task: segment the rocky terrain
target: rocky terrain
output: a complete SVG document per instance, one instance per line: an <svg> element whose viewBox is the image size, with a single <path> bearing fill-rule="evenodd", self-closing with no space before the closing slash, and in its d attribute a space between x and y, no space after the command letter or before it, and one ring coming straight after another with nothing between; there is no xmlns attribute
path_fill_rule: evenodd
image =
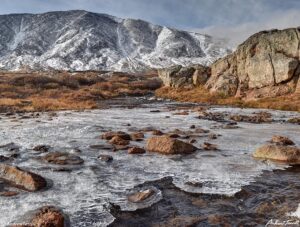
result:
<svg viewBox="0 0 300 227"><path fill-rule="evenodd" d="M68 11L35 15L25 14L0 16L0 66L7 70L24 69L16 71L0 71L0 226L22 227L165 226L270 226L285 222L296 226L300 225L299 177L300 151L300 98L299 29L274 30L255 34L238 47L235 52L210 64L228 52L210 37L158 26L140 20L120 19L111 16L80 11ZM284 111L246 108L259 107L294 111ZM120 70L132 72L99 71L99 69ZM186 103L180 103L157 97L169 98ZM223 105L236 105L244 108L229 107ZM148 70L142 73L131 73L139 70ZM167 68L150 71L163 66Z"/></svg>
<svg viewBox="0 0 300 227"><path fill-rule="evenodd" d="M1 119L0 126L0 202L7 205L0 207L0 222L0 226L53 226L57 227L70 226L134 226L173 225L177 226L190 225L196 226L225 224L229 226L250 223L254 225L264 225L272 219L299 221L297 212L299 182L298 178L299 170L297 166L284 170L291 164L299 164L299 127L296 120L300 118L299 114L294 112L266 111L249 109L227 108L169 102L156 100L151 97L121 97L107 102L108 108L95 110L50 112L33 114L21 112L0 114ZM282 135L273 135L278 131Z"/></svg>
<svg viewBox="0 0 300 227"><path fill-rule="evenodd" d="M298 93L300 88L299 79L300 69L299 65L300 57L300 42L299 37L300 31L296 28L291 29L264 31L256 34L252 36L239 46L235 52L220 60L211 65L211 77L205 86L212 92L220 92L230 96L236 96L245 97L249 99L254 98L271 97L283 95L291 93Z"/></svg>
<svg viewBox="0 0 300 227"><path fill-rule="evenodd" d="M208 67L200 65L194 65L186 67L176 66L159 70L158 73L163 82L166 87L156 93L158 96L166 98L173 98L180 101L186 101L207 102L217 104L228 104L249 107L255 107L270 108L300 111L300 84L299 80L300 70L299 63L300 59L299 50L299 30L295 28L281 30L263 31L252 36L239 46L236 51L229 55L216 61Z"/></svg>
<svg viewBox="0 0 300 227"><path fill-rule="evenodd" d="M52 69L77 70L83 71L88 70L139 71L143 71L155 68L160 68L177 64L186 65L193 63L209 64L230 52L222 40L214 40L212 37L191 32L182 31L152 24L141 20L127 19L121 19L109 15L80 11L67 11L65 12L52 12L41 14L13 14L0 16L0 68L7 70L16 70L22 68L30 68L42 70Z"/></svg>

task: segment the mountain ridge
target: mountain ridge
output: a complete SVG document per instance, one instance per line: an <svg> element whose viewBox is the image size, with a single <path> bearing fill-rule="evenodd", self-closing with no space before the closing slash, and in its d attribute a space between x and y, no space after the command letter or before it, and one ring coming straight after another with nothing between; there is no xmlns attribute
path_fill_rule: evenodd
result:
<svg viewBox="0 0 300 227"><path fill-rule="evenodd" d="M183 65L196 64L202 64L207 65L230 52L222 40L215 40L210 36L192 32L183 31L154 24L138 19L123 19L106 14L89 12L82 10L73 10L71 11L58 11L39 14L14 14L0 15L0 68L8 70L16 70L24 66L36 69L44 69L93 70L134 71L141 71L146 69L166 67L177 64Z"/></svg>

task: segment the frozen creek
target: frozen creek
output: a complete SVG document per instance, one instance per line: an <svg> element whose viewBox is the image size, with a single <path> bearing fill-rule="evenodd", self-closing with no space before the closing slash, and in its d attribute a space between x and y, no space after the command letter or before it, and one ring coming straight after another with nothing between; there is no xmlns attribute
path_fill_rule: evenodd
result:
<svg viewBox="0 0 300 227"><path fill-rule="evenodd" d="M175 186L187 192L226 195L230 196L240 191L241 187L249 184L264 171L287 168L286 166L269 162L254 160L251 156L256 148L267 141L275 134L287 136L300 146L300 126L281 122L292 117L300 117L300 114L291 112L269 111L276 122L263 124L238 123L239 128L233 129L224 129L217 127L222 124L214 121L197 119L197 112L192 112L188 115L172 115L179 110L170 111L167 107L174 107L178 104L165 102L149 103L145 100L145 104L132 108L123 107L118 105L106 109L80 112L69 111L59 112L52 120L47 113L43 114L38 118L21 119L17 121L8 116L1 116L0 125L0 146L10 143L15 143L20 149L20 156L11 163L35 172L46 178L52 185L49 189L35 193L22 193L15 197L0 197L0 226L6 226L22 214L45 205L54 205L60 207L69 215L71 226L105 226L115 220L107 208L110 203L119 205L122 210L133 210L149 206L160 200L162 196L159 190L151 200L140 204L134 204L127 201L127 195L134 190L135 186L148 181L152 181L167 177L172 177ZM128 155L126 151L95 150L89 147L93 145L99 145L107 143L99 137L105 131L127 131L151 127L166 132L179 129L187 132L192 124L220 135L218 139L211 141L205 136L198 137L195 145L199 147L205 141L219 145L220 151L208 151L198 150L194 154L186 156L166 156L154 153L148 153L140 155ZM56 151L64 151L74 153L76 148L82 151L79 155L84 161L84 165L74 168L71 172L53 171L57 166L39 162L34 158L43 154L38 154L31 149L35 146L42 144L49 145ZM261 110L214 107L210 109L211 112L221 112L250 114ZM97 157L101 154L108 154L113 156L114 160L110 163L101 162ZM195 187L185 182L202 182L204 187ZM10 152L4 146L0 150L0 155L6 155ZM144 146L144 142L131 142L136 145ZM160 110L160 112L149 112L152 110ZM146 133L146 138L151 135Z"/></svg>

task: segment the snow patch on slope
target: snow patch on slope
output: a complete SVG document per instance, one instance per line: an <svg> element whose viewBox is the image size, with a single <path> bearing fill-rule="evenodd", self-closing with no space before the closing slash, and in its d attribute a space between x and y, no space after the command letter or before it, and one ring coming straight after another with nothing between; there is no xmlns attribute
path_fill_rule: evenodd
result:
<svg viewBox="0 0 300 227"><path fill-rule="evenodd" d="M151 24L142 20L122 19L103 14L92 13L84 11L66 11L64 12L53 12L42 14L17 14L0 16L0 67L5 69L12 70L18 69L24 65L37 69L49 68L71 70L105 70L128 71L141 71L146 69L167 67L176 64L186 65L195 64L202 64L207 65L230 52L222 40L215 40L211 37L191 32L187 32Z"/></svg>

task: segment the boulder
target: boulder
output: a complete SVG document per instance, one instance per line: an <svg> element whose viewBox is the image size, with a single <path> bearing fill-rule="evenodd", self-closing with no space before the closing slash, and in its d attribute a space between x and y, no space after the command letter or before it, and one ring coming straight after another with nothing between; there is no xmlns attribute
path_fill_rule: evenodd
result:
<svg viewBox="0 0 300 227"><path fill-rule="evenodd" d="M112 150L113 148L113 146L109 144L97 144L93 145L90 145L89 148L96 150Z"/></svg>
<svg viewBox="0 0 300 227"><path fill-rule="evenodd" d="M50 146L44 145L38 145L34 147L33 150L35 151L44 152L48 152L50 148Z"/></svg>
<svg viewBox="0 0 300 227"><path fill-rule="evenodd" d="M204 142L202 147L203 147L204 150L218 150L218 149L217 145L208 143L209 142Z"/></svg>
<svg viewBox="0 0 300 227"><path fill-rule="evenodd" d="M3 164L0 164L0 179L2 179L16 186L29 191L37 191L42 189L46 187L47 183L45 179L41 176L37 174L21 169L17 167Z"/></svg>
<svg viewBox="0 0 300 227"><path fill-rule="evenodd" d="M276 135L275 134L272 138L271 142L276 144L279 145L295 145L295 143L287 137Z"/></svg>
<svg viewBox="0 0 300 227"><path fill-rule="evenodd" d="M199 65L195 66L195 70L196 69L192 77L194 87L195 86L205 85L205 84L209 78L211 74L211 69L209 67L201 66L203 65Z"/></svg>
<svg viewBox="0 0 300 227"><path fill-rule="evenodd" d="M44 207L42 208L41 208L37 214L36 214L31 223L35 226L42 227L63 227L65 226L64 221L65 223L65 219L64 216L60 210L54 207Z"/></svg>
<svg viewBox="0 0 300 227"><path fill-rule="evenodd" d="M210 90L211 92L216 93L216 92L226 97L230 96L234 96L236 94L238 87L238 79L237 77L230 74L222 74L216 81Z"/></svg>
<svg viewBox="0 0 300 227"><path fill-rule="evenodd" d="M151 152L157 152L163 154L188 154L192 153L197 150L197 148L191 144L182 141L177 139L171 138L168 136L162 136L158 137L154 137L150 138L147 140L146 149L147 150Z"/></svg>
<svg viewBox="0 0 300 227"><path fill-rule="evenodd" d="M189 115L190 114L189 111L182 111L180 112L176 112L172 114L175 115L184 115L182 116L186 115Z"/></svg>
<svg viewBox="0 0 300 227"><path fill-rule="evenodd" d="M292 118L287 121L290 123L295 124L299 124L300 126L300 118Z"/></svg>
<svg viewBox="0 0 300 227"><path fill-rule="evenodd" d="M214 140L218 138L218 136L221 136L213 133L212 133L208 135L208 139Z"/></svg>
<svg viewBox="0 0 300 227"><path fill-rule="evenodd" d="M128 149L128 154L142 154L146 152L145 149L138 147L133 147Z"/></svg>
<svg viewBox="0 0 300 227"><path fill-rule="evenodd" d="M114 145L113 147L113 151L128 150L129 148L129 146L125 145Z"/></svg>
<svg viewBox="0 0 300 227"><path fill-rule="evenodd" d="M201 225L200 223L205 221L206 220L202 217L192 216L184 216L186 215L175 216L175 215L171 217L165 220L164 219L164 224L161 225L164 226L181 227L183 226L188 227L198 226L202 226ZM226 225L229 226L231 225Z"/></svg>
<svg viewBox="0 0 300 227"><path fill-rule="evenodd" d="M109 162L113 161L113 157L109 155L100 155L99 154L98 159L105 162Z"/></svg>
<svg viewBox="0 0 300 227"><path fill-rule="evenodd" d="M30 213L30 216L32 216L28 222L30 223L14 224L10 226L12 227L28 227L32 226L39 227L65 227L65 216L60 209L57 208L52 206L46 206L41 208L36 211Z"/></svg>
<svg viewBox="0 0 300 227"><path fill-rule="evenodd" d="M107 132L102 135L101 138L106 140L110 140L114 137L117 136L125 140L129 140L131 139L130 135L124 132L120 131L115 132L111 131L112 132Z"/></svg>
<svg viewBox="0 0 300 227"><path fill-rule="evenodd" d="M253 157L257 158L275 160L273 161L278 161L285 162L291 164L300 164L300 148L293 146L277 145L271 144L267 144L258 148L253 155Z"/></svg>
<svg viewBox="0 0 300 227"><path fill-rule="evenodd" d="M51 152L42 157L42 160L52 164L63 165L76 165L83 164L84 160L82 159L78 156L64 152Z"/></svg>
<svg viewBox="0 0 300 227"><path fill-rule="evenodd" d="M142 202L152 196L155 192L155 191L151 189L147 189L147 190L142 191L132 194L128 196L128 200L133 203L137 203Z"/></svg>
<svg viewBox="0 0 300 227"><path fill-rule="evenodd" d="M152 131L152 135L160 136L165 134L161 131L159 130L158 130L154 130Z"/></svg>
<svg viewBox="0 0 300 227"><path fill-rule="evenodd" d="M248 101L255 100L256 100L260 98L270 98L279 96L284 95L290 93L291 89L290 85L288 84L279 84L275 86L269 86L261 88L255 88L248 91L247 92L247 96L243 99Z"/></svg>
<svg viewBox="0 0 300 227"><path fill-rule="evenodd" d="M0 196L7 197L12 197L18 195L19 193L15 191L2 191L1 193L0 191Z"/></svg>
<svg viewBox="0 0 300 227"><path fill-rule="evenodd" d="M4 162L10 160L10 158L2 155L0 155L0 162Z"/></svg>
<svg viewBox="0 0 300 227"><path fill-rule="evenodd" d="M120 136L114 136L110 141L109 139L109 143L115 145L125 146L129 144L130 143L129 140L122 139L124 138Z"/></svg>
<svg viewBox="0 0 300 227"><path fill-rule="evenodd" d="M258 123L268 123L272 122L272 119L270 115L266 114L263 112L259 113L254 114L256 115L234 115L230 116L230 119L239 122Z"/></svg>
<svg viewBox="0 0 300 227"><path fill-rule="evenodd" d="M143 140L145 136L144 137L144 133L140 132L138 132L130 134L131 140L135 141L139 141Z"/></svg>
<svg viewBox="0 0 300 227"><path fill-rule="evenodd" d="M295 93L300 94L300 77L299 75L297 85L296 86Z"/></svg>
<svg viewBox="0 0 300 227"><path fill-rule="evenodd" d="M248 97L249 93L253 96L252 90L262 89L258 98L276 96L294 92L298 89L299 85L297 85L300 72L299 55L299 38L300 32L296 27L290 29L265 31L257 33L252 36L239 46L235 52L217 61L211 65L211 75L205 86L213 93L222 93L231 96Z"/></svg>
<svg viewBox="0 0 300 227"><path fill-rule="evenodd" d="M204 85L210 75L210 68L200 65L194 65L187 67L183 67L178 65L169 68L163 69L158 70L158 74L159 76L162 80L164 85L168 87L172 87L177 88L188 86L188 87L193 86L195 86Z"/></svg>

